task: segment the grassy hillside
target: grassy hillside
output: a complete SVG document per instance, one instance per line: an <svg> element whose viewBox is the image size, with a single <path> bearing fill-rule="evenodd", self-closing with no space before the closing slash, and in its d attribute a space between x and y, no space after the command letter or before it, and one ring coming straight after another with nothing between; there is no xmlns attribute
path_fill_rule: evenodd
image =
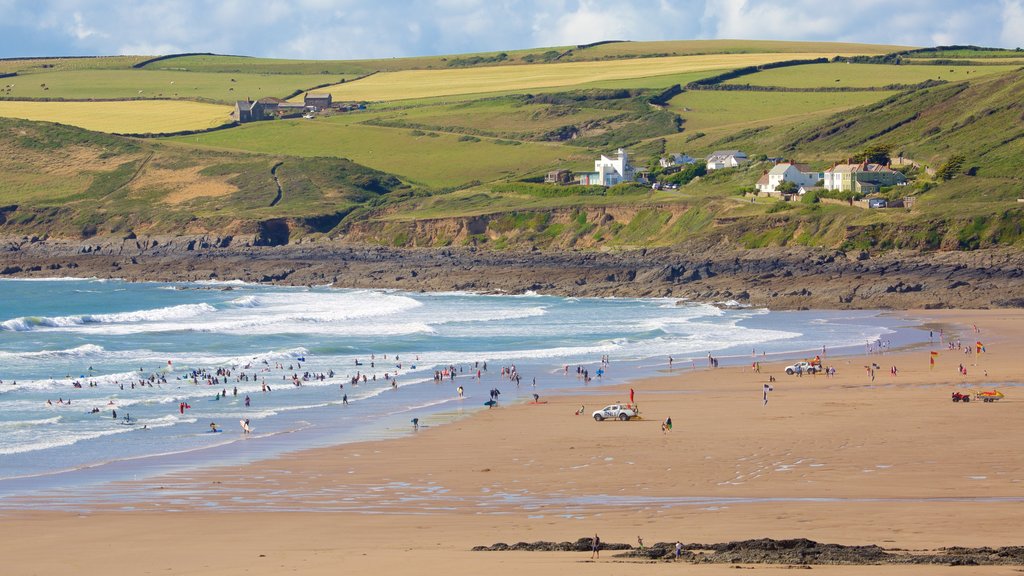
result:
<svg viewBox="0 0 1024 576"><path fill-rule="evenodd" d="M995 66L904 65L836 63L828 63L772 69L726 81L728 85L774 86L796 88L835 88L852 87L857 88L917 84L928 80L956 82L992 74L1006 73L1020 67L1015 65Z"/></svg>
<svg viewBox="0 0 1024 576"><path fill-rule="evenodd" d="M159 98L164 99L200 99L229 104L249 97L253 99L270 96L282 97L323 84L333 84L352 77L343 75L269 74L229 74L123 69L98 69L94 70L48 71L4 80L1 84L13 84L13 88L0 92L2 98L61 99L69 100Z"/></svg>
<svg viewBox="0 0 1024 576"><path fill-rule="evenodd" d="M481 94L514 90L527 90L561 88L587 83L601 82L757 65L776 61L821 57L823 53L755 53L699 55L605 61L593 61L541 64L526 66L498 66L443 70L409 70L376 74L358 81L336 85L322 90L333 94L336 99L363 101L388 101L460 94Z"/></svg>
<svg viewBox="0 0 1024 576"><path fill-rule="evenodd" d="M839 54L885 54L905 47L849 43L729 40L680 40L645 42L612 42L583 46L561 46L453 55L355 60L295 60L214 55L191 55L169 58L147 64L144 68L152 70L180 70L200 72L288 74L344 74L363 75L375 72L519 65L564 61L586 61L631 58L719 54L781 53L801 53L818 52L833 56Z"/></svg>
<svg viewBox="0 0 1024 576"><path fill-rule="evenodd" d="M80 237L134 233L175 234L185 233L254 234L262 220L283 218L294 222L293 236L330 230L341 218L359 206L385 199L391 194L412 192L395 178L339 158L299 158L201 151L117 137L60 125L0 119L0 168L6 176L0 183L0 231ZM282 192L279 196L274 173L281 184Z"/></svg>
<svg viewBox="0 0 1024 576"><path fill-rule="evenodd" d="M75 236L149 231L254 234L269 220L288 220L292 239L302 234L323 234L398 246L483 245L493 249L565 248L599 250L723 241L742 246L820 246L848 249L973 249L993 245L1024 246L1019 159L1024 151L1024 74L1007 54L980 64L982 50L968 63L925 64L953 54L913 52L918 64L856 63L807 64L756 71L716 85L669 89L740 67L838 53L882 54L894 48L792 43L697 41L673 43L618 43L500 53L393 60L387 71L332 87L337 99L374 101L365 110L321 114L314 119L272 120L209 133L156 140L133 140L48 124L5 120L0 123L0 207L0 232L47 232ZM141 70L129 68L135 60L92 61L86 69L36 69L32 79L56 75L71 83L58 87L70 96L126 89L131 78L183 78L181 88L208 78L205 98L218 99L225 77L247 87L258 81L276 90L370 70L370 62L301 62L214 56L187 56L156 61ZM850 158L873 146L907 159L911 185L881 190L888 199L914 198L911 209L870 210L813 194L795 203L743 195L771 165L765 157L784 157L821 167ZM171 126L199 126L227 116L227 106L160 100L133 102L0 102L0 115L16 115L21 107L48 111L31 117L119 132L168 131ZM590 170L597 156L625 146L635 165L682 185L674 191L629 184L612 188L542 185L542 176L551 169ZM699 157L721 147L745 150L754 163L701 176L658 174L657 159L665 153L684 151ZM77 88L72 79L119 74L109 85Z"/></svg>
<svg viewBox="0 0 1024 576"><path fill-rule="evenodd" d="M176 138L179 143L219 149L241 150L271 154L286 153L291 156L312 157L326 156L347 158L371 167L381 167L412 182L435 188L461 187L473 182L505 177L514 178L570 160L580 152L551 145L527 143L503 143L492 139L466 138L457 135L320 120L283 120L246 125L237 129Z"/></svg>
<svg viewBox="0 0 1024 576"><path fill-rule="evenodd" d="M95 70L100 69L130 69L133 65L147 60L149 56L100 56L98 57L34 58L20 58L0 59L0 74L6 74L13 73L26 74L59 71Z"/></svg>

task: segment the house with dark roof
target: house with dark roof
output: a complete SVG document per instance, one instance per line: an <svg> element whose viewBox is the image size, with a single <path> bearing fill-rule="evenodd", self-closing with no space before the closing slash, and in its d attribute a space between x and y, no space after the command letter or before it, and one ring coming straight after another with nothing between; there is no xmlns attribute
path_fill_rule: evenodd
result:
<svg viewBox="0 0 1024 576"><path fill-rule="evenodd" d="M316 110L321 110L329 108L332 106L332 95L329 93L307 93L304 97L304 105L308 108L312 108Z"/></svg>
<svg viewBox="0 0 1024 576"><path fill-rule="evenodd" d="M706 169L709 171L726 168L739 166L749 160L746 153L736 150L720 150L712 153L707 159Z"/></svg>
<svg viewBox="0 0 1024 576"><path fill-rule="evenodd" d="M234 110L231 115L234 120L240 123L245 123L264 119L267 112L267 106L263 103L259 101L243 100L245 101L236 101Z"/></svg>
<svg viewBox="0 0 1024 576"><path fill-rule="evenodd" d="M906 179L903 174L884 165L864 162L858 164L838 164L823 172L824 187L828 190L847 192L851 191L862 194L876 193L880 187L906 184Z"/></svg>

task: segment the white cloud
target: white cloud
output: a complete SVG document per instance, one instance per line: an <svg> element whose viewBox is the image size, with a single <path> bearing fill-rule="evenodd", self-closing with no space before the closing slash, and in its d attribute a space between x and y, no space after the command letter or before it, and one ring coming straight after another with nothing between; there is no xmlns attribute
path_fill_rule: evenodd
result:
<svg viewBox="0 0 1024 576"><path fill-rule="evenodd" d="M1024 47L1024 6L1020 0L1002 0L1002 15L1003 27L1000 36L1002 45L1006 47L1015 48Z"/></svg>
<svg viewBox="0 0 1024 576"><path fill-rule="evenodd" d="M102 0L0 0L0 55L98 54L166 49L286 57L327 58L360 58L477 52L576 44L611 39L647 40L703 38L826 40L913 45L956 44L999 45L1012 48L1024 44L1024 0L903 0L895 10L890 0L860 0L838 7L828 0L372 0L136 0L128 3Z"/></svg>
<svg viewBox="0 0 1024 576"><path fill-rule="evenodd" d="M152 56L181 53L187 51L176 45L164 43L160 44L154 44L142 42L142 43L125 44L117 48L116 53L120 55L147 56Z"/></svg>
<svg viewBox="0 0 1024 576"><path fill-rule="evenodd" d="M643 30L646 20L643 15L643 9L621 2L603 4L590 0L581 0L574 10L535 24L534 39L538 41L539 46L550 46L582 44L605 40L621 40L636 39L638 34Z"/></svg>

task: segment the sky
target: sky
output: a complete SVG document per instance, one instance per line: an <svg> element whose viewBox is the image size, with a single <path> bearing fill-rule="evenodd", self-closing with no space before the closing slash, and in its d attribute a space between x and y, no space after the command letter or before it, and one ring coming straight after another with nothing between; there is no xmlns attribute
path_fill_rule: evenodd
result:
<svg viewBox="0 0 1024 576"><path fill-rule="evenodd" d="M603 40L762 39L857 42L919 46L966 44L1012 48L1024 46L1024 0L854 0L837 10L835 1L815 0L135 0L0 0L0 57L133 54L144 55L195 52L306 59L352 59L464 53L579 44Z"/></svg>

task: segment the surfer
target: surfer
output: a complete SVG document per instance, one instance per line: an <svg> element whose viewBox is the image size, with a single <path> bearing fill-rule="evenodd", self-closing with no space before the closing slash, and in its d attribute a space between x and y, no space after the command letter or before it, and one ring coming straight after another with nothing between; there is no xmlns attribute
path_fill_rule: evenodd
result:
<svg viewBox="0 0 1024 576"><path fill-rule="evenodd" d="M458 396L459 398L463 398L464 396L464 390L462 386L459 386L457 389Z"/></svg>
<svg viewBox="0 0 1024 576"><path fill-rule="evenodd" d="M418 431L419 427L419 418L413 418L411 421L414 427L414 431Z"/></svg>
<svg viewBox="0 0 1024 576"><path fill-rule="evenodd" d="M535 393L533 395L534 402L535 404L539 403L539 395Z"/></svg>
<svg viewBox="0 0 1024 576"><path fill-rule="evenodd" d="M347 394L345 394L343 395L342 404L346 406L348 405L348 401Z"/></svg>
<svg viewBox="0 0 1024 576"><path fill-rule="evenodd" d="M216 427L216 423L212 422L211 421L210 426L211 432L215 433L221 431Z"/></svg>

